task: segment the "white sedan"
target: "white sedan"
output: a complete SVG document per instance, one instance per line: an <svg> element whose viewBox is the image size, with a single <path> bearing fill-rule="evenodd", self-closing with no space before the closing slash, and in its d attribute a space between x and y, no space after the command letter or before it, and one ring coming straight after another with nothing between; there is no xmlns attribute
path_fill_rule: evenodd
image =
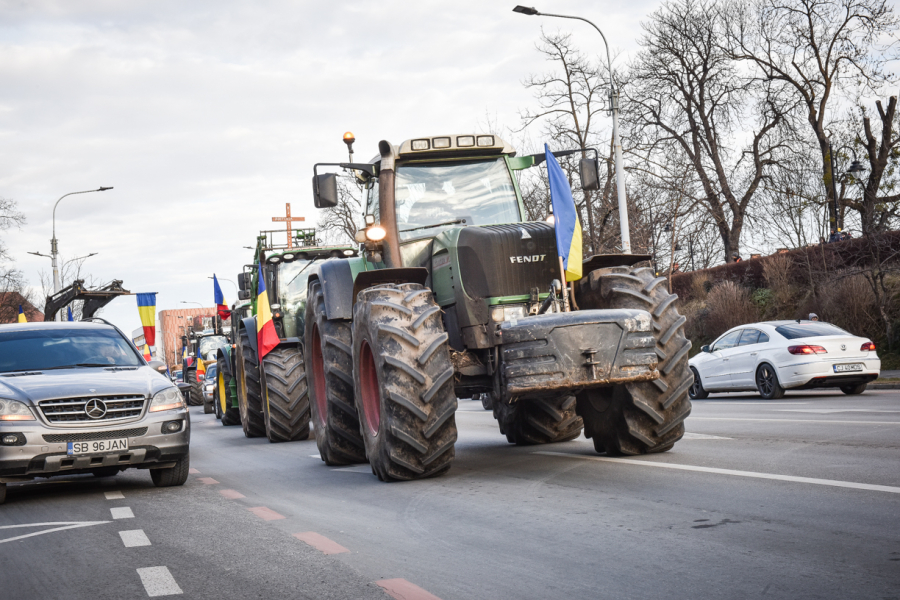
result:
<svg viewBox="0 0 900 600"><path fill-rule="evenodd" d="M703 346L700 353L688 361L695 379L689 393L692 399L702 399L714 392L757 391L765 399L782 398L786 390L836 387L851 395L863 393L868 383L879 377L881 365L874 344L866 338L855 336L829 323L813 321L773 321L743 325L729 330L709 346Z"/></svg>

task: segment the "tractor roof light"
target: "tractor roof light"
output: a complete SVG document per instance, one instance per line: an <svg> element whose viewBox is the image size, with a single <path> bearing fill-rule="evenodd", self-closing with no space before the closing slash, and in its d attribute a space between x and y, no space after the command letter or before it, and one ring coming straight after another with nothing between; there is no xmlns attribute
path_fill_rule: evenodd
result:
<svg viewBox="0 0 900 600"><path fill-rule="evenodd" d="M458 136L456 141L458 147L475 147L475 136Z"/></svg>
<svg viewBox="0 0 900 600"><path fill-rule="evenodd" d="M343 140L348 146L353 144L355 142L355 138L353 133L348 131L343 134Z"/></svg>
<svg viewBox="0 0 900 600"><path fill-rule="evenodd" d="M419 139L411 141L411 146L412 150L416 151L429 150L430 148L430 141L427 139Z"/></svg>
<svg viewBox="0 0 900 600"><path fill-rule="evenodd" d="M365 230L367 239L374 242L382 241L386 237L387 233L385 229L380 226L376 225L370 227Z"/></svg>
<svg viewBox="0 0 900 600"><path fill-rule="evenodd" d="M432 147L435 149L446 149L451 147L451 137L439 137L432 139Z"/></svg>
<svg viewBox="0 0 900 600"><path fill-rule="evenodd" d="M494 146L494 136L487 135L489 136L477 136L477 146L482 147L489 147Z"/></svg>

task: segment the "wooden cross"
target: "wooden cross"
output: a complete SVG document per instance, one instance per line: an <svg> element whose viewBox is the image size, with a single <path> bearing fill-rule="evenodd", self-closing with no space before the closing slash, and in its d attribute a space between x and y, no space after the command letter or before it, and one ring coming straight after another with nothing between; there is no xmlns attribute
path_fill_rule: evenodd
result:
<svg viewBox="0 0 900 600"><path fill-rule="evenodd" d="M290 203L286 203L286 217L273 217L272 222L286 222L288 246L288 248L293 248L292 239L292 230L291 221L305 221L305 217L291 217L291 207Z"/></svg>

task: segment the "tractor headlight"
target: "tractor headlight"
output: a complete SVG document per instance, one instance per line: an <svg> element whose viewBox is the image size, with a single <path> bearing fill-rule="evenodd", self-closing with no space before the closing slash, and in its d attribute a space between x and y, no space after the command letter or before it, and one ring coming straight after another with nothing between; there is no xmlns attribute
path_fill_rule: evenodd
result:
<svg viewBox="0 0 900 600"><path fill-rule="evenodd" d="M149 409L149 412L157 412L181 408L185 406L182 394L176 386L159 391L152 397Z"/></svg>
<svg viewBox="0 0 900 600"><path fill-rule="evenodd" d="M383 240L386 236L386 231L383 227L375 225L377 226L372 226L366 229L366 236L368 240L377 242Z"/></svg>
<svg viewBox="0 0 900 600"><path fill-rule="evenodd" d="M499 322L511 320L524 319L526 315L526 310L524 305L507 305L505 306L494 306L491 310L491 317L494 322Z"/></svg>
<svg viewBox="0 0 900 600"><path fill-rule="evenodd" d="M31 411L27 405L16 400L0 399L0 421L30 421L35 419Z"/></svg>

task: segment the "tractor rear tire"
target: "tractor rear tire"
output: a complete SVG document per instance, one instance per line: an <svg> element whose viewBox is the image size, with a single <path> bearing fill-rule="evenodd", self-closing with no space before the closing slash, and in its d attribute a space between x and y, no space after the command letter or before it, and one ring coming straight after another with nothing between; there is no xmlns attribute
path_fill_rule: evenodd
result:
<svg viewBox="0 0 900 600"><path fill-rule="evenodd" d="M266 435L270 442L288 442L308 439L310 432L310 412L307 379L302 351L298 348L288 347L281 347L270 350L263 359L265 390L265 400L263 404L263 416L265 423Z"/></svg>
<svg viewBox="0 0 900 600"><path fill-rule="evenodd" d="M518 445L534 445L569 441L578 437L581 433L584 425L581 417L576 414L576 400L574 396L568 395L551 398L521 399L510 405L495 399L493 403L493 413L498 422L501 431L507 438L508 442Z"/></svg>
<svg viewBox="0 0 900 600"><path fill-rule="evenodd" d="M694 379L688 365L688 352L692 343L684 336L683 327L686 319L677 312L674 303L678 296L667 291L665 277L655 277L650 268L615 267L591 272L581 284L576 299L581 309L612 309L617 308L640 309L650 312L658 359L659 379L595 389L577 394L577 412L584 420L586 437L592 438L596 450L611 455L635 455L668 451L684 434L684 419L692 412L688 392Z"/></svg>
<svg viewBox="0 0 900 600"><path fill-rule="evenodd" d="M185 376L184 381L190 385L190 390L188 398L188 404L191 406L199 406L203 404L202 384L197 381L197 376L196 367L194 367L189 370L184 370Z"/></svg>
<svg viewBox="0 0 900 600"><path fill-rule="evenodd" d="M217 404L217 410L221 415L222 426L241 425L239 409L233 406L233 394L231 390L232 377L222 370L217 370L217 393L218 397Z"/></svg>
<svg viewBox="0 0 900 600"><path fill-rule="evenodd" d="M457 433L455 414L457 403L453 388L454 370L450 359L448 337L441 319L441 312L430 290L418 284L378 285L359 292L354 310L353 335L354 392L360 407L361 426L367 454L373 472L383 481L422 479L449 471L454 456Z"/></svg>
<svg viewBox="0 0 900 600"><path fill-rule="evenodd" d="M327 320L325 309L324 294L318 281L310 285L305 317L305 337L308 356L306 367L307 380L313 384L309 391L312 417L315 424L315 435L320 457L329 466L366 463L365 447L360 427L360 417L354 395L352 368L352 334L350 321Z"/></svg>
<svg viewBox="0 0 900 600"><path fill-rule="evenodd" d="M245 436L249 438L265 436L266 432L262 414L261 390L258 364L255 352L250 344L249 334L246 329L242 329L237 347L238 392L239 416Z"/></svg>

